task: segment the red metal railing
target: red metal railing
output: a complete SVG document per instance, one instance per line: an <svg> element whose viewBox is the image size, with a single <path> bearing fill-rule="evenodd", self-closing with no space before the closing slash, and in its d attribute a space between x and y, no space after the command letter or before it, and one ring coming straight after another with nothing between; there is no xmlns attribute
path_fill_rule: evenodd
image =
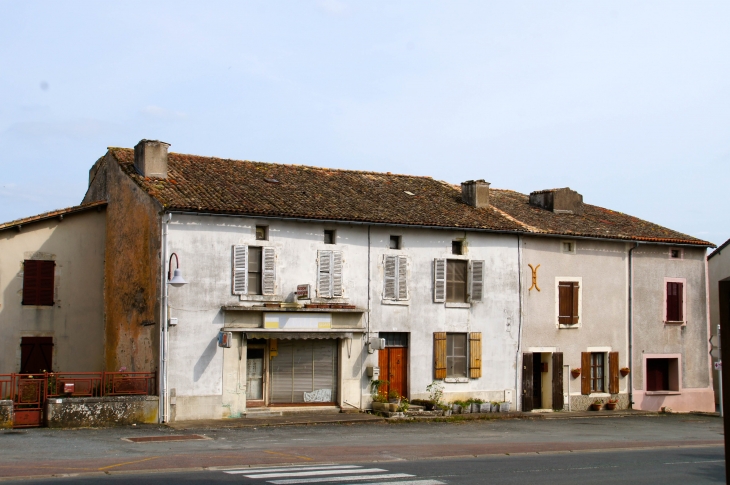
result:
<svg viewBox="0 0 730 485"><path fill-rule="evenodd" d="M0 400L6 400L13 399L12 384L12 374L0 374Z"/></svg>
<svg viewBox="0 0 730 485"><path fill-rule="evenodd" d="M156 395L156 372L125 372L87 372L65 373L17 374L0 374L0 399L10 399L19 404L30 399L31 389L36 389L44 391L40 396L41 400L47 397L94 397L132 395ZM37 386L36 382L46 382L45 386ZM24 394L20 392L19 385L24 389Z"/></svg>

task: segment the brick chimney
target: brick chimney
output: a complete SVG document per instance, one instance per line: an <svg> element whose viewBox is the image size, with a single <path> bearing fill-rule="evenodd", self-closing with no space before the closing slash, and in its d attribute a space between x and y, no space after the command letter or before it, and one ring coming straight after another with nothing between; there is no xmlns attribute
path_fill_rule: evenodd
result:
<svg viewBox="0 0 730 485"><path fill-rule="evenodd" d="M555 213L561 213L583 215L583 196L567 187L565 188L544 190L532 192L529 198L530 205L551 211Z"/></svg>
<svg viewBox="0 0 730 485"><path fill-rule="evenodd" d="M464 203L474 207L481 208L489 206L489 191L490 183L486 182L482 179L478 180L472 180L461 183L462 196L462 200Z"/></svg>
<svg viewBox="0 0 730 485"><path fill-rule="evenodd" d="M160 178L167 178L168 154L168 148L171 144L155 140L149 140L143 139L134 147L134 163L136 171L145 177Z"/></svg>

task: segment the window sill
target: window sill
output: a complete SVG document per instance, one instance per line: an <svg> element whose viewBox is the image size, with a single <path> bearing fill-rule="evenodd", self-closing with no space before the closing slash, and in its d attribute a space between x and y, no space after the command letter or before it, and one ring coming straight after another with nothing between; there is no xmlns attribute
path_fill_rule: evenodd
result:
<svg viewBox="0 0 730 485"><path fill-rule="evenodd" d="M280 295L251 295L247 294L245 295L239 295L240 301L259 302L284 302L284 297Z"/></svg>
<svg viewBox="0 0 730 485"><path fill-rule="evenodd" d="M407 300L386 300L384 299L380 301L382 305L388 305L405 306L409 306L411 301Z"/></svg>
<svg viewBox="0 0 730 485"><path fill-rule="evenodd" d="M446 377L445 379L444 377L444 382L449 383L467 383L469 382L469 378L465 377Z"/></svg>
<svg viewBox="0 0 730 485"><path fill-rule="evenodd" d="M682 391L645 391L644 395L650 395L648 396L655 395L680 395Z"/></svg>
<svg viewBox="0 0 730 485"><path fill-rule="evenodd" d="M594 398L611 397L611 395L610 393L600 392L592 392L589 396L590 398Z"/></svg>
<svg viewBox="0 0 730 485"><path fill-rule="evenodd" d="M445 305L446 308L468 308L472 307L470 303L450 302L446 302Z"/></svg>
<svg viewBox="0 0 730 485"><path fill-rule="evenodd" d="M665 326L666 325L675 326L681 326L686 325L686 322L684 321L664 321Z"/></svg>
<svg viewBox="0 0 730 485"><path fill-rule="evenodd" d="M579 323L575 324L559 324L558 327L560 329L575 329L580 328L581 324Z"/></svg>

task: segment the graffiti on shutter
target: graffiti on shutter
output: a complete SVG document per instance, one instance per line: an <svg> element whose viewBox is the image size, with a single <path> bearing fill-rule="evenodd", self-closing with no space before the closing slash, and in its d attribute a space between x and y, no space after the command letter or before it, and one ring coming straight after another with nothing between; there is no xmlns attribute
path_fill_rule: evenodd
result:
<svg viewBox="0 0 730 485"><path fill-rule="evenodd" d="M435 379L444 379L446 376L446 332L434 332L434 375Z"/></svg>
<svg viewBox="0 0 730 485"><path fill-rule="evenodd" d="M343 290L342 271L343 267L342 260L342 251L332 251L332 297L341 297L343 294Z"/></svg>
<svg viewBox="0 0 730 485"><path fill-rule="evenodd" d="M234 245L232 249L232 264L233 268L232 275L232 293L238 295L243 295L247 293L248 275L247 276L248 258L248 246L244 245Z"/></svg>
<svg viewBox="0 0 730 485"><path fill-rule="evenodd" d="M321 298L332 298L332 276L331 272L332 264L332 251L318 251L318 296Z"/></svg>
<svg viewBox="0 0 730 485"><path fill-rule="evenodd" d="M469 333L469 341L470 345L469 352L469 363L470 378L480 378L482 375L482 356L481 333L479 332Z"/></svg>
<svg viewBox="0 0 730 485"><path fill-rule="evenodd" d="M407 279L407 258L403 256L398 257L397 280L397 296L398 300L408 300Z"/></svg>
<svg viewBox="0 0 730 485"><path fill-rule="evenodd" d="M386 255L384 258L384 283L383 298L389 300L396 300L396 275L397 269L396 262L397 256L390 256Z"/></svg>
<svg viewBox="0 0 730 485"><path fill-rule="evenodd" d="M469 301L477 302L482 301L483 297L484 277L484 261L475 260L477 261L470 261L469 274L468 276L470 280L469 291Z"/></svg>
<svg viewBox="0 0 730 485"><path fill-rule="evenodd" d="M271 247L263 247L262 264L263 268L262 275L262 295L275 295L275 284L276 280L275 269L275 249Z"/></svg>
<svg viewBox="0 0 730 485"><path fill-rule="evenodd" d="M445 302L446 292L446 259L434 259L434 302L440 303L441 302Z"/></svg>

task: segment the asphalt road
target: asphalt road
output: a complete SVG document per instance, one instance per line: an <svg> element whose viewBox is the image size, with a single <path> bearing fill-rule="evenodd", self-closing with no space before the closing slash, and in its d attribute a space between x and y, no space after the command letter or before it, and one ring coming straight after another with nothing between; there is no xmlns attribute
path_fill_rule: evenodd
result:
<svg viewBox="0 0 730 485"><path fill-rule="evenodd" d="M420 485L487 483L665 483L723 483L724 471L721 419L711 416L673 415L547 420L520 420L393 424L375 423L236 429L201 429L177 430L156 426L103 429L60 430L38 429L0 433L0 480L22 483L219 483L290 485L297 483L394 483ZM153 441L174 439L199 438L180 441Z"/></svg>
<svg viewBox="0 0 730 485"><path fill-rule="evenodd" d="M230 483L258 485L321 484L396 484L407 485L476 484L513 484L538 483L567 485L633 483L665 485L709 484L724 483L724 454L721 446L600 452L571 452L540 454L498 455L487 457L454 459L346 464L317 464L265 467L236 467L220 470L132 473L20 481L11 481L6 483L61 484L84 484L103 483L112 485L135 484L189 484Z"/></svg>

